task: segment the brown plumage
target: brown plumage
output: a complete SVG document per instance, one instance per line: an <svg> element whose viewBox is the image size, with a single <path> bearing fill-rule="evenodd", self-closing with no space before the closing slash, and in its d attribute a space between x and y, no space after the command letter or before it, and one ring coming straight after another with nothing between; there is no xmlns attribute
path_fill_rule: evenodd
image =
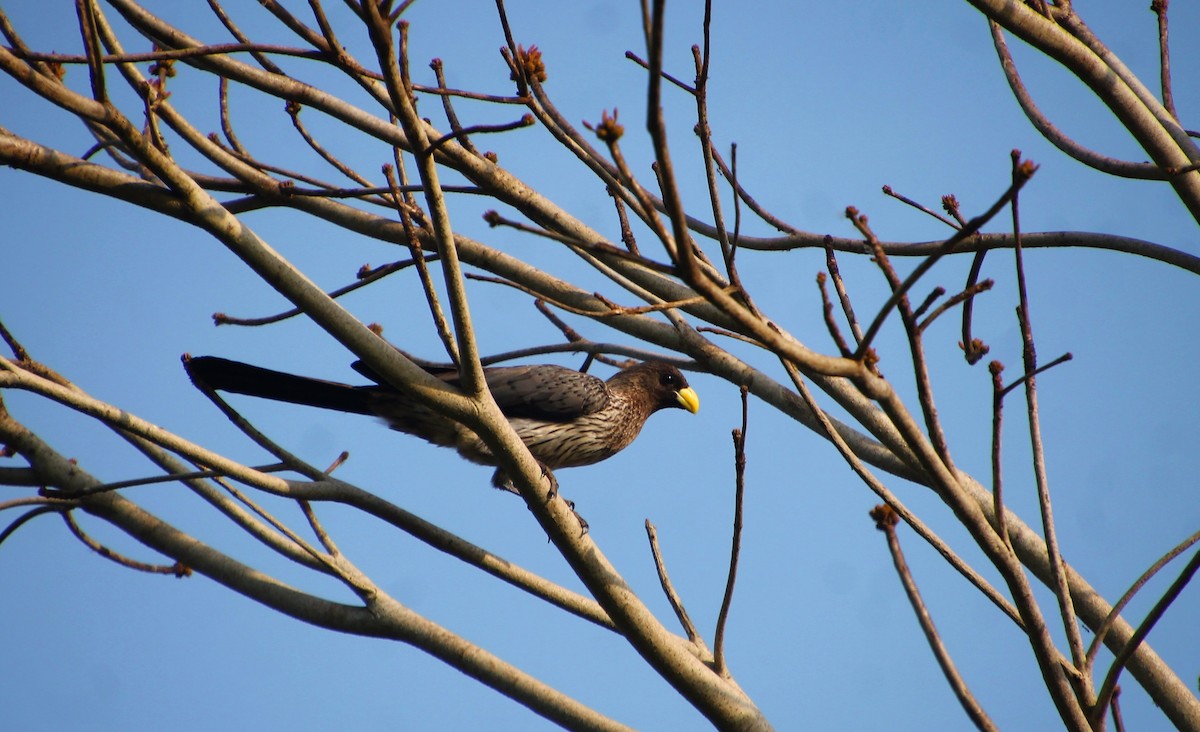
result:
<svg viewBox="0 0 1200 732"><path fill-rule="evenodd" d="M683 408L695 414L700 400L679 370L663 362L645 362L622 370L606 381L556 364L484 368L485 377L494 399L532 455L549 470L594 464L615 454L632 443L651 414L663 408ZM356 363L354 368L377 383L357 386L289 374L215 357L198 357L184 361L191 377L213 389L352 413L377 416L385 420L392 429L417 436L432 443L455 448L464 459L494 467L498 463L482 440L470 429L426 407L378 379L367 367ZM498 487L516 491L507 477L498 469L492 483ZM430 372L451 384L458 384L457 372Z"/></svg>

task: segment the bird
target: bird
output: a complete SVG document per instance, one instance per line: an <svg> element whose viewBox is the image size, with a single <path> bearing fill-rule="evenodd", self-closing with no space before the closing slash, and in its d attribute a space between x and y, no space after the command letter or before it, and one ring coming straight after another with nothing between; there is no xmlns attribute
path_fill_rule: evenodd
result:
<svg viewBox="0 0 1200 732"><path fill-rule="evenodd" d="M653 412L676 407L694 414L699 410L699 396L676 366L660 361L645 361L622 369L606 381L586 373L551 364L486 367L483 371L488 388L500 409L549 478L552 486L557 486L552 470L596 464L629 447ZM436 445L451 447L469 462L496 467L499 463L483 440L468 427L436 411L390 385L360 361L351 366L374 383L359 386L286 373L210 355L183 359L192 382L216 390L380 418L392 429L421 438ZM518 494L512 480L498 466L491 481L494 486ZM458 370L427 368L427 372L451 385L459 386Z"/></svg>

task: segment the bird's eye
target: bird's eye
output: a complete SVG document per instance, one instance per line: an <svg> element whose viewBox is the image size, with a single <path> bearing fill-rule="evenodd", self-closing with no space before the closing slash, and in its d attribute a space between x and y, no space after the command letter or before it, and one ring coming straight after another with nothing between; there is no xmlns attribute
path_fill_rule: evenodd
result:
<svg viewBox="0 0 1200 732"><path fill-rule="evenodd" d="M674 374L667 373L662 375L662 379L661 380L664 385L674 385L678 380Z"/></svg>

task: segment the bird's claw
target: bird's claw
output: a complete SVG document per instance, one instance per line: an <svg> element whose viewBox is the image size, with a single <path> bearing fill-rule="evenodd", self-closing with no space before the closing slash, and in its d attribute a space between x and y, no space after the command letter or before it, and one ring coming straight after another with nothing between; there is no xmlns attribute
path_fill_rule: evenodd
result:
<svg viewBox="0 0 1200 732"><path fill-rule="evenodd" d="M510 478L501 470L497 470L493 477L492 483L496 488L520 495L520 492ZM553 473L546 465L539 462L542 476L549 482L550 486L546 498L548 502L559 496L559 484ZM576 511L574 501L564 499L581 528L581 536L588 534L590 529L588 522Z"/></svg>
<svg viewBox="0 0 1200 732"><path fill-rule="evenodd" d="M550 485L547 495L547 500L550 500L557 496L559 487L559 483L551 470L546 465L539 462L542 475L548 481Z"/></svg>
<svg viewBox="0 0 1200 732"><path fill-rule="evenodd" d="M568 507L576 519L579 523L581 530L581 536L585 536L589 533L590 529L589 523L583 518L575 508L575 502L568 499L564 499Z"/></svg>
<svg viewBox="0 0 1200 732"><path fill-rule="evenodd" d="M492 480L492 485L496 488L520 495L520 491L510 477L501 469L497 469L494 474ZM547 496L547 500L553 499L558 493L559 484L556 478L550 469L544 463L538 462L542 477L548 481L550 486Z"/></svg>
<svg viewBox="0 0 1200 732"><path fill-rule="evenodd" d="M558 495L559 483L551 470L543 464L539 463L542 469L542 475L550 482L550 488L547 494L547 501L552 500ZM575 509L575 505L574 501L568 499L564 499L572 513L579 523L582 531L582 535L586 535L589 531L589 524Z"/></svg>

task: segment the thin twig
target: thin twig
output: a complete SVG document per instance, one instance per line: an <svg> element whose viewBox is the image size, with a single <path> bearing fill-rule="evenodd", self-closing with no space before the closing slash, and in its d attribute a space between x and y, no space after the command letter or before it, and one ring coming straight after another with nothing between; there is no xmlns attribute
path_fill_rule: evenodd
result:
<svg viewBox="0 0 1200 732"><path fill-rule="evenodd" d="M1053 516L1040 423L1036 385L1037 359L1020 234L1019 195L1015 189L1011 204L1013 233L1015 241L1014 253L1019 303L1017 312L1022 341L1023 360L1025 367L1024 384L1032 454L1032 462L1045 541L1050 565L1052 585L1056 598L1075 669L1081 672L1086 666L1086 655L1059 545ZM1079 683L1082 706L1086 709L1092 702L1093 689L1090 675L1080 673ZM1018 182L1028 177L1021 170L1030 164L1021 162L1019 150L1012 152L1012 173L1014 187L1019 190Z"/></svg>
<svg viewBox="0 0 1200 732"><path fill-rule="evenodd" d="M7 327L1 319L0 322L0 338L8 347L12 353L15 360L19 362L25 362L30 360L26 349Z"/></svg>
<svg viewBox="0 0 1200 732"><path fill-rule="evenodd" d="M452 131L457 137L461 146L472 154L479 155L478 151L465 132L454 109L451 95L441 94L441 98L444 113ZM430 68L434 71L439 90L446 89L443 59L435 58L430 63Z"/></svg>
<svg viewBox="0 0 1200 732"><path fill-rule="evenodd" d="M299 133L306 144L324 160L348 178L354 181L364 188L371 188L371 183L367 178L359 173L327 151L308 130L301 119L300 114L303 108L298 102L288 101L285 105L285 110L291 119L294 129Z"/></svg>
<svg viewBox="0 0 1200 732"><path fill-rule="evenodd" d="M1125 732L1125 727L1121 713L1119 699L1121 692L1121 687L1118 685L1114 688L1110 703L1110 707L1116 732Z"/></svg>
<svg viewBox="0 0 1200 732"><path fill-rule="evenodd" d="M651 195L638 181L624 157L619 141L623 130L616 122L616 111L611 118L603 111L601 124L596 128L598 137L606 144L611 159L616 169L617 179L623 189L630 193L637 205L633 209L646 226L650 228L663 247L671 261L676 264L680 261L678 253L679 244L670 234L658 214Z"/></svg>
<svg viewBox="0 0 1200 732"><path fill-rule="evenodd" d="M459 353L451 327L442 307L438 293L430 272L424 261L422 248L413 219L413 212L421 212L411 192L401 194L395 173L398 171L402 182L407 183L407 174L399 148L393 148L395 159L394 166L384 166L383 171L389 185L393 188L392 199L401 220L405 233L405 242L412 254L436 330L448 354L455 363L459 363Z"/></svg>
<svg viewBox="0 0 1200 732"><path fill-rule="evenodd" d="M1160 80L1163 105L1175 120L1179 119L1174 102L1171 78L1169 45L1168 14L1169 0L1152 0L1150 10L1156 14L1157 20L1160 63Z"/></svg>
<svg viewBox="0 0 1200 732"><path fill-rule="evenodd" d="M621 240L631 254L640 257L640 252L637 245L636 238L630 226L624 202L619 194L610 185L606 190L613 199L615 208L618 218L621 234Z"/></svg>
<svg viewBox="0 0 1200 732"><path fill-rule="evenodd" d="M993 586L952 550L950 546L926 525L865 466L834 427L828 415L820 408L796 367L785 361L783 365L800 397L816 417L824 436L829 439L854 473L859 476L865 485L890 507L924 540L933 548L956 570L1020 628L1024 631L1025 625L1017 609Z"/></svg>
<svg viewBox="0 0 1200 732"><path fill-rule="evenodd" d="M499 133L536 125L534 117L529 114L525 114L518 120L513 122L493 125L476 125L459 129L444 135L433 141L428 149L432 153L447 142L463 139L472 134Z"/></svg>
<svg viewBox="0 0 1200 732"><path fill-rule="evenodd" d="M364 589L363 580L346 572L344 567L339 564L339 557L333 552L326 553L320 551L293 531L285 524L252 499L248 494L235 486L227 478L213 478L214 482L218 484L236 500L255 514L305 554L317 563L314 567L340 579L354 591L360 592ZM313 529L320 539L324 531L319 531L319 525ZM310 526L315 519L315 515L310 521Z"/></svg>
<svg viewBox="0 0 1200 732"><path fill-rule="evenodd" d="M905 293L898 297L892 295L905 329L918 395L918 399L929 440L935 451L938 459L951 473L955 470L944 429L938 417L933 394L933 388L925 355L923 338L909 299ZM867 224L866 217L858 214L853 208L848 208L847 215L864 236L874 255L873 259L895 292L899 291L903 284L878 240ZM860 344L858 357L878 374L872 350ZM916 282L910 277L907 283Z"/></svg>
<svg viewBox="0 0 1200 732"><path fill-rule="evenodd" d="M926 297L916 309L912 313L913 319L918 319L940 298L945 294L945 288L937 285ZM922 330L919 326L917 330Z"/></svg>
<svg viewBox="0 0 1200 732"><path fill-rule="evenodd" d="M240 29L228 16L217 0L207 0L210 8L221 23L250 53L263 69L275 74L283 76L283 71L263 52L268 49L257 47L259 44L251 44L248 37ZM201 49L185 49L191 51ZM297 52L312 53L307 51L301 51Z"/></svg>
<svg viewBox="0 0 1200 732"><path fill-rule="evenodd" d="M1200 567L1200 551L1196 551L1181 573L1155 605L1116 657L1097 694L1093 713L1099 718L1115 692L1117 680L1131 657L1158 621L1187 585Z"/></svg>
<svg viewBox="0 0 1200 732"><path fill-rule="evenodd" d="M268 44L252 43L238 43L234 44L216 44L180 49L160 49L149 52L99 55L97 61L101 64L139 63L143 62L171 60L245 52L252 53L265 53L317 60L321 60L324 56L323 52ZM14 54L24 60L68 64L80 64L91 63L86 55L34 52Z"/></svg>
<svg viewBox="0 0 1200 732"><path fill-rule="evenodd" d="M863 334L854 310L838 265L834 249L827 245L825 249L827 270L833 282L836 291L845 317L855 341L856 346L862 343Z"/></svg>
<svg viewBox="0 0 1200 732"><path fill-rule="evenodd" d="M1003 401L1006 392L1002 380L1003 365L998 361L992 361L989 365L989 372L991 376L993 392L991 456L993 506L993 521L996 532L1005 545L1011 547L1007 523L1007 515L1004 509L1002 486L1003 470L1001 459L1003 412Z"/></svg>
<svg viewBox="0 0 1200 732"><path fill-rule="evenodd" d="M1129 603L1141 588L1172 560L1181 554L1200 540L1200 532L1196 532L1162 556L1139 577L1112 607L1108 615L1095 631L1094 638L1088 650L1088 670L1093 665L1106 636Z"/></svg>
<svg viewBox="0 0 1200 732"><path fill-rule="evenodd" d="M991 731L998 730L969 689L954 664L923 601L904 557L896 531L899 517L889 505L881 504L870 512L871 517L876 523L876 527L885 534L896 571L928 643L953 692L977 729Z"/></svg>
<svg viewBox="0 0 1200 732"><path fill-rule="evenodd" d="M731 185L736 194L737 198L744 202L761 220L779 231L789 234L799 234L800 231L769 212L743 187L739 184L731 169L721 157L718 151L714 149L713 154L714 160L722 174Z"/></svg>
<svg viewBox="0 0 1200 732"><path fill-rule="evenodd" d="M309 501L304 499L298 499L297 502L310 526L325 550L332 557L338 557L341 553L320 522Z"/></svg>
<svg viewBox="0 0 1200 732"><path fill-rule="evenodd" d="M958 304L972 301L976 295L991 289L994 283L990 278L981 282L974 284L952 296L940 305L927 317L918 324L918 330L923 332L941 315ZM919 312L913 314L919 318Z"/></svg>
<svg viewBox="0 0 1200 732"><path fill-rule="evenodd" d="M394 24L398 19L416 0L404 0L388 15L388 21Z"/></svg>
<svg viewBox="0 0 1200 732"><path fill-rule="evenodd" d="M192 570L180 562L169 565L157 565L138 561L120 554L105 546L88 536L75 521L71 511L60 511L70 531L84 544L101 556L110 560L124 567L152 574L169 574L179 578L187 577L192 574Z"/></svg>
<svg viewBox="0 0 1200 732"><path fill-rule="evenodd" d="M645 528L650 545L654 562L661 586L679 621L690 641L700 647L704 647L704 643L673 585L670 580L660 549L656 527L650 520L645 519Z"/></svg>
<svg viewBox="0 0 1200 732"><path fill-rule="evenodd" d="M503 226L565 244L593 254L616 257L626 261L634 262L651 270L663 274L674 275L678 272L674 266L655 261L638 253L636 245L626 251L602 241L591 243L572 237L566 234L528 225L524 223L506 218L493 209L484 213L484 220L491 226Z"/></svg>
<svg viewBox="0 0 1200 732"><path fill-rule="evenodd" d="M248 157L248 152L242 144L234 131L230 117L228 99L228 85L229 81L227 77L222 76L219 80L219 99L218 107L221 130L231 148L241 155Z"/></svg>
<svg viewBox="0 0 1200 732"><path fill-rule="evenodd" d="M1067 352L1055 359L1037 368L1032 374L1034 376L1045 372L1061 364L1073 360L1073 353ZM1004 387L1003 392L1005 394L1023 385L1031 374L1026 374Z"/></svg>
<svg viewBox="0 0 1200 732"><path fill-rule="evenodd" d="M742 342L765 350L769 350L763 343L750 336L734 332L727 329L719 328L711 326L697 326L696 331L700 333L711 333Z"/></svg>
<svg viewBox="0 0 1200 732"><path fill-rule="evenodd" d="M740 389L742 408L741 427L732 431L734 449L735 485L735 502L729 567L727 580L714 634L714 670L724 677L729 674L724 654L726 625L731 607L739 562L743 528L745 483L746 455L745 451L748 423L748 389L744 384Z"/></svg>
<svg viewBox="0 0 1200 732"><path fill-rule="evenodd" d="M599 293L593 293L595 297L610 308L610 312L594 313L598 317L622 315L636 315L673 309L685 308L691 305L697 305L708 301L705 297L699 295L667 302L638 306L622 306L613 302ZM731 285L723 289L727 292L733 292L737 290L736 286Z"/></svg>
<svg viewBox="0 0 1200 732"><path fill-rule="evenodd" d="M614 317L666 311L700 304L706 301L703 296L694 296L673 301L631 307L618 305L598 293L592 293L594 297L608 308L607 310L589 310L575 307L546 297L519 283L500 278L472 273L468 273L464 275L468 279L503 285L516 289L573 314L596 318ZM724 291L732 291L732 286L727 286Z"/></svg>
<svg viewBox="0 0 1200 732"><path fill-rule="evenodd" d="M919 263L909 275L895 290L866 331L859 347L859 358L874 339L887 316L913 285L943 256L952 252L963 242L967 240L1005 207L1036 171L1036 166L1027 162L1018 168L1012 184L998 200L984 213L971 219L951 237L945 240L927 257Z"/></svg>
<svg viewBox="0 0 1200 732"><path fill-rule="evenodd" d="M325 475L330 475L348 460L350 456L349 451L342 451L329 466L324 471Z"/></svg>
<svg viewBox="0 0 1200 732"><path fill-rule="evenodd" d="M1045 117L1036 105L1021 79L1007 46L1001 26L989 18L988 23L999 60L1014 96L1029 120L1043 137L1060 150L1080 162L1101 172L1121 177L1149 180L1164 180L1168 175L1155 164L1128 162L1105 156L1082 145L1066 135Z"/></svg>
<svg viewBox="0 0 1200 732"><path fill-rule="evenodd" d="M387 264L371 270L360 270L357 281L328 292L328 296L335 299L361 288L413 265L417 260L410 259ZM297 307L272 315L255 318L240 318L217 312L212 316L215 325L259 326L279 322L303 314L302 310ZM434 254L426 254L421 259L425 262L437 261L438 256Z"/></svg>
<svg viewBox="0 0 1200 732"><path fill-rule="evenodd" d="M708 97L707 93L711 55L711 25L712 15L711 0L706 0L703 21L703 49L694 45L692 49L696 71L696 84L695 95L697 121L695 131L700 140L701 152L709 194L709 207L712 212L714 225L718 233L717 240L721 248L728 281L735 287L738 297L751 313L760 314L743 285L736 264L737 238L740 232L740 217L736 219L732 238L725 226L718 185L718 178L714 160L714 147L708 112ZM731 150L732 172L735 186L737 177L736 144Z"/></svg>
<svg viewBox="0 0 1200 732"><path fill-rule="evenodd" d="M846 342L834 315L834 307L828 295L826 285L827 275L823 272L818 272L816 280L822 299L822 311L826 327L830 334L841 355L848 358L852 356L853 351Z"/></svg>
<svg viewBox="0 0 1200 732"><path fill-rule="evenodd" d="M324 50L332 54L335 59L335 63L344 63L348 61L348 55L343 45L339 40L328 17L323 8L320 0L309 0L309 4L325 42Z"/></svg>
<svg viewBox="0 0 1200 732"><path fill-rule="evenodd" d="M660 70L661 76L682 90L690 94L695 94L696 90L692 86L665 72ZM644 60L631 51L626 51L625 57L634 62L643 68L649 70L649 64Z"/></svg>
<svg viewBox="0 0 1200 732"><path fill-rule="evenodd" d="M962 314L962 339L959 344L969 365L973 365L989 352L990 348L979 339L972 336L974 298L969 298L964 302ZM970 290L976 286L986 255L986 249L980 249L974 255L963 292ZM946 203L957 214L957 201L951 200Z"/></svg>
<svg viewBox="0 0 1200 732"><path fill-rule="evenodd" d="M104 66L102 59L103 54L98 34L96 14L100 11L95 6L94 0L76 0L76 9L88 67L93 99L98 102L107 103L108 97Z"/></svg>
<svg viewBox="0 0 1200 732"><path fill-rule="evenodd" d="M52 499L37 497L30 497L11 501L7 501L0 505L0 509L6 509L23 505L35 505L36 507L20 515L0 531L0 546L20 528L31 520L40 516L56 513L66 513L69 508L74 506L73 502L59 502L64 505L55 505Z"/></svg>
<svg viewBox="0 0 1200 732"><path fill-rule="evenodd" d="M180 473L175 473L106 483L90 487L79 491L67 493L56 489L52 495L68 498L76 499L101 493L115 491L133 487L223 477L228 474L218 470L206 469ZM282 463L275 463L267 465L253 466L249 469L262 473L271 473L292 470L292 466Z"/></svg>
<svg viewBox="0 0 1200 732"><path fill-rule="evenodd" d="M882 192L886 195L892 197L932 217L953 229L959 229L961 224L951 220L908 197L897 192L889 185L883 185Z"/></svg>
<svg viewBox="0 0 1200 732"><path fill-rule="evenodd" d="M563 320L549 307L543 298L539 297L534 299L534 305L537 310L559 330L569 343L574 343L581 342L585 340L582 335Z"/></svg>
<svg viewBox="0 0 1200 732"><path fill-rule="evenodd" d="M733 234L730 240L730 259L731 265L738 251L741 236L742 214L742 201L736 194L733 198L734 218L734 227ZM735 185L737 180L737 143L730 143L731 169ZM731 281L746 291L739 278L733 279L731 274Z"/></svg>

